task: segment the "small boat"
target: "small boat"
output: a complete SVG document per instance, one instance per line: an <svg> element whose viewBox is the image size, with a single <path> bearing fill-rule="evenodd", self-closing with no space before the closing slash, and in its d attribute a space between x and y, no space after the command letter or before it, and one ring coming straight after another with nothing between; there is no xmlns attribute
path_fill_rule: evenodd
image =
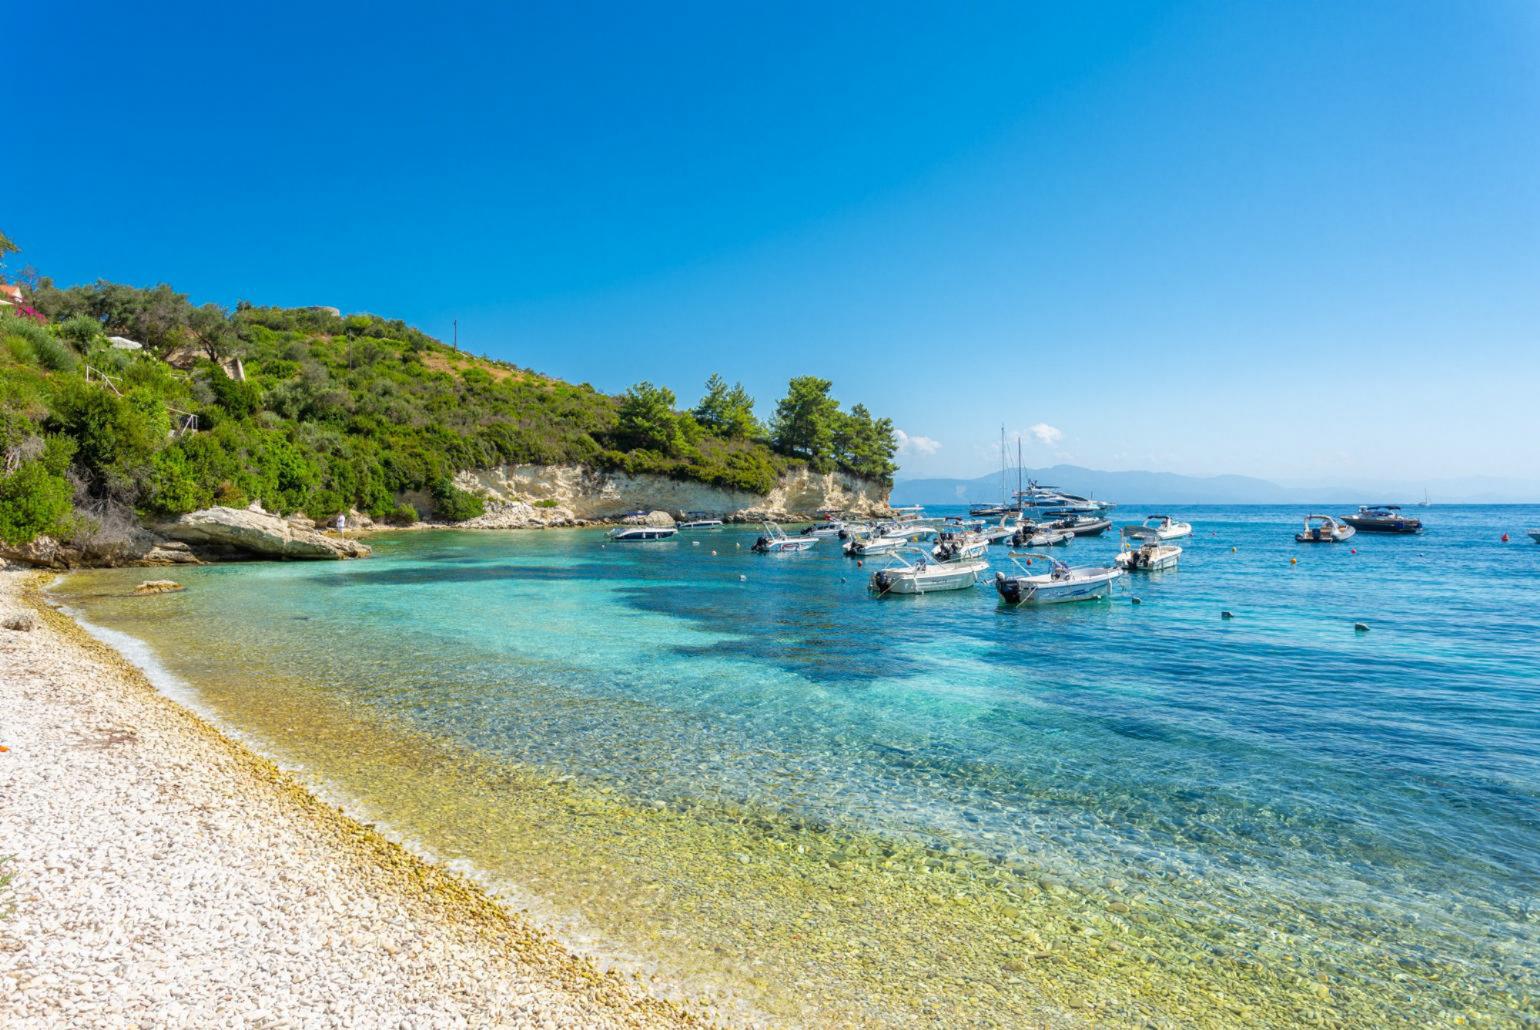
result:
<svg viewBox="0 0 1540 1030"><path fill-rule="evenodd" d="M677 526L668 526L634 525L617 527L611 530L608 535L611 540L623 542L652 541L666 539L675 535L677 531Z"/></svg>
<svg viewBox="0 0 1540 1030"><path fill-rule="evenodd" d="M1044 524L1044 528L1061 531L1074 536L1098 536L1111 527L1110 519L1092 514L1080 514L1065 510L1046 512L1047 517L1056 517L1054 521Z"/></svg>
<svg viewBox="0 0 1540 1030"><path fill-rule="evenodd" d="M801 533L806 536L825 537L841 537L846 526L845 522L838 519L831 519L826 521L815 523L805 528Z"/></svg>
<svg viewBox="0 0 1540 1030"><path fill-rule="evenodd" d="M708 512L691 511L684 513L684 519L676 524L679 529L691 529L721 527L724 521Z"/></svg>
<svg viewBox="0 0 1540 1030"><path fill-rule="evenodd" d="M1113 559L1117 566L1125 572L1141 571L1152 572L1175 568L1182 553L1182 548L1164 541L1153 529L1142 526L1125 526L1121 532L1125 540L1124 549ZM1137 546L1130 546L1129 540L1138 542Z"/></svg>
<svg viewBox="0 0 1540 1030"><path fill-rule="evenodd" d="M1540 543L1540 529L1530 529L1527 534L1537 543Z"/></svg>
<svg viewBox="0 0 1540 1030"><path fill-rule="evenodd" d="M1330 515L1312 514L1305 517L1302 532L1296 535L1296 541L1302 543L1332 543L1344 541L1354 536L1356 531L1352 526L1341 523Z"/></svg>
<svg viewBox="0 0 1540 1030"><path fill-rule="evenodd" d="M1191 524L1174 519L1172 516L1163 514L1147 515L1142 524L1142 528L1149 529L1154 532L1158 539L1167 540L1190 536L1192 532Z"/></svg>
<svg viewBox="0 0 1540 1030"><path fill-rule="evenodd" d="M1012 605L1057 603L1094 600L1110 596L1113 583L1124 574L1121 568L1090 566L1073 568L1045 554L1012 552L1011 558L1023 574L1017 576L997 571L995 581L996 589L1005 602ZM1050 564L1049 572L1031 573L1021 562L1021 558L1044 560Z"/></svg>
<svg viewBox="0 0 1540 1030"><path fill-rule="evenodd" d="M1360 507L1356 515L1342 517L1341 521L1359 531L1379 533L1402 534L1415 534L1421 532L1423 527L1420 519L1402 514L1400 505L1372 505Z"/></svg>
<svg viewBox="0 0 1540 1030"><path fill-rule="evenodd" d="M978 559L987 554L989 542L982 534L967 530L942 532L931 553L937 561L950 563Z"/></svg>
<svg viewBox="0 0 1540 1030"><path fill-rule="evenodd" d="M1013 519L1008 515L1002 517L997 525L987 526L982 530L982 534L990 545L1009 544L1016 533L1021 527L1020 519Z"/></svg>
<svg viewBox="0 0 1540 1030"><path fill-rule="evenodd" d="M840 540L847 540L855 536L870 535L874 528L870 522L845 522L840 530L836 535Z"/></svg>
<svg viewBox="0 0 1540 1030"><path fill-rule="evenodd" d="M861 558L896 552L905 546L908 542L902 538L879 535L860 537L854 537L845 543L843 550L847 556Z"/></svg>
<svg viewBox="0 0 1540 1030"><path fill-rule="evenodd" d="M768 522L761 523L765 531L752 546L753 551L766 554L795 552L805 550L817 544L819 538L805 535L790 536L778 525Z"/></svg>
<svg viewBox="0 0 1540 1030"><path fill-rule="evenodd" d="M935 562L920 548L909 548L913 552L913 560L907 560L902 553L893 553L893 564L872 574L869 588L880 596L891 594L916 594L969 588L976 584L980 573L988 569L988 563L982 560Z"/></svg>
<svg viewBox="0 0 1540 1030"><path fill-rule="evenodd" d="M1067 544L1074 538L1073 534L1046 527L1041 527L1031 523L1023 523L1011 539L1011 543L1015 548L1058 546Z"/></svg>

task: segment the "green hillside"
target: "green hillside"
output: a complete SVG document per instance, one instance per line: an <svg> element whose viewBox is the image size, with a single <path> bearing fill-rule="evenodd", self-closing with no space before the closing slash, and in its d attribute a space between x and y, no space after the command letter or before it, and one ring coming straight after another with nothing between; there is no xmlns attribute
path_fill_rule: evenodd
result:
<svg viewBox="0 0 1540 1030"><path fill-rule="evenodd" d="M784 471L803 464L889 482L895 467L893 426L857 405L841 412L825 379L797 378L764 425L747 394L714 376L695 411L679 411L672 391L643 382L618 397L456 350L397 320L311 308L195 306L167 286L142 289L104 282L60 289L43 279L24 292L24 303L0 311L0 540L19 545L42 533L65 537L107 533L130 518L171 516L216 504L242 506L256 499L270 510L324 519L352 507L379 519L408 521L422 515L457 521L480 513L481 501L450 484L457 470L515 462L578 462L605 469L656 473L764 494ZM431 498L432 511L416 512L402 503L402 497ZM142 352L114 348L109 335L143 343Z"/></svg>

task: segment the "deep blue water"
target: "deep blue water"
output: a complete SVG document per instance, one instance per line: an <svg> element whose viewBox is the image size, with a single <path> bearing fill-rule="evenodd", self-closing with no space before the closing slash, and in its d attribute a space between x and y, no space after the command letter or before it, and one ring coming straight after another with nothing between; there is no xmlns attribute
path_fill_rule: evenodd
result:
<svg viewBox="0 0 1540 1030"><path fill-rule="evenodd" d="M1540 524L1540 508L1431 507L1420 537L1359 535L1346 545L1295 545L1303 508L1195 507L1176 512L1196 525L1177 571L1129 578L1109 602L1021 610L1001 606L991 586L918 598L869 596L866 574L829 539L804 555L751 555L752 529L697 530L657 544L608 544L600 531L404 534L379 537L369 562L209 567L180 574L190 591L168 597L154 616L110 594L116 573L73 579L65 592L91 619L149 640L215 635L252 666L292 676L469 750L603 783L631 797L753 803L796 819L954 845L1081 880L1130 879L1255 933L1271 920L1352 968L1365 946L1444 960L1511 991L1533 990L1540 857L1540 550L1523 532ZM1117 547L1115 532L1057 550L1072 563L1107 564ZM197 684L199 666L184 658L176 669ZM1143 514L1125 505L1115 522Z"/></svg>

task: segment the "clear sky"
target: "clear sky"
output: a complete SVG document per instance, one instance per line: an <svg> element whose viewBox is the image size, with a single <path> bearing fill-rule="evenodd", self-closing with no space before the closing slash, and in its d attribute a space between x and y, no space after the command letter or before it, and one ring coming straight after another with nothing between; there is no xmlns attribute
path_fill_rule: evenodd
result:
<svg viewBox="0 0 1540 1030"><path fill-rule="evenodd" d="M791 374L826 375L840 398L891 416L906 435L905 475L977 475L996 466L999 424L1026 434L1028 463L1256 475L1286 480L1501 475L1540 480L1540 4L1512 2L896 5L550 4L191 4L37 3L8 16L6 132L0 147L0 226L56 281L170 282L197 301L324 304L400 317L471 349L613 391L646 377L694 401L712 371L745 381L766 415Z"/></svg>

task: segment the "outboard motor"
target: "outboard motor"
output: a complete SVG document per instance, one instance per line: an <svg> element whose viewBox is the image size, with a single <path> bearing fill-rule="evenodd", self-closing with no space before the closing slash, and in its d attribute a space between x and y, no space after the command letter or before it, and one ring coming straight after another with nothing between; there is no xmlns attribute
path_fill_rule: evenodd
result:
<svg viewBox="0 0 1540 1030"><path fill-rule="evenodd" d="M752 550L758 552L764 552L768 551L770 542L768 537L761 535L752 546Z"/></svg>
<svg viewBox="0 0 1540 1030"><path fill-rule="evenodd" d="M893 581L891 572L887 570L881 570L873 574L873 583L879 592L886 593L891 587Z"/></svg>
<svg viewBox="0 0 1540 1030"><path fill-rule="evenodd" d="M996 571L995 583L997 591L1006 602L1012 604L1018 604L1021 600L1021 591L1020 584L1013 578L1009 577L1003 572Z"/></svg>

